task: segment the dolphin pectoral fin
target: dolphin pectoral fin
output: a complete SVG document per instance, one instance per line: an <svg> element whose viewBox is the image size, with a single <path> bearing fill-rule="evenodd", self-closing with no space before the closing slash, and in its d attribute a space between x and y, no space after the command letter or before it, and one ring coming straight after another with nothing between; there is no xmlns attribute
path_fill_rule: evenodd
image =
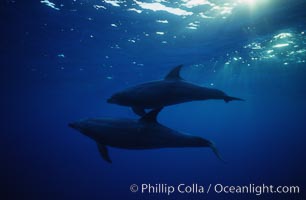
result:
<svg viewBox="0 0 306 200"><path fill-rule="evenodd" d="M167 80L182 80L181 76L180 75L180 71L183 66L184 65L180 65L174 68L168 73L164 79Z"/></svg>
<svg viewBox="0 0 306 200"><path fill-rule="evenodd" d="M162 106L161 108L155 109L152 110L145 115L141 118L140 119L139 121L150 123L157 123L157 116L159 113L163 108Z"/></svg>
<svg viewBox="0 0 306 200"><path fill-rule="evenodd" d="M209 146L217 157L218 157L218 159L225 163L226 163L219 152L215 145L214 145L212 142Z"/></svg>
<svg viewBox="0 0 306 200"><path fill-rule="evenodd" d="M113 163L112 162L109 156L107 147L104 145L102 145L98 143L97 144L99 152L103 159L109 163Z"/></svg>
<svg viewBox="0 0 306 200"><path fill-rule="evenodd" d="M132 107L133 112L138 115L140 116L144 116L146 113L144 108L140 107Z"/></svg>
<svg viewBox="0 0 306 200"><path fill-rule="evenodd" d="M227 103L230 101L236 100L241 101L246 101L243 99L229 96L225 96L227 97L224 97L224 101Z"/></svg>

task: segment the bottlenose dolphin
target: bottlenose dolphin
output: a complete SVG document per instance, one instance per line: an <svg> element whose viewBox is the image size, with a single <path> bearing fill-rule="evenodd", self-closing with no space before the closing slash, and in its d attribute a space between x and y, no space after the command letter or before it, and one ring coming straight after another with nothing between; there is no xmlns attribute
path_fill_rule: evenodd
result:
<svg viewBox="0 0 306 200"><path fill-rule="evenodd" d="M209 88L199 86L188 82L182 79L180 75L180 71L183 65L179 65L170 71L164 80L154 81L142 84L126 89L111 96L106 102L115 104L131 107L134 112L139 115L142 116L146 114L145 109L155 109L167 106L191 101L200 100L217 99L221 99L227 102L234 100L238 100L242 101L243 99L238 98L229 96L220 90Z"/></svg>
<svg viewBox="0 0 306 200"><path fill-rule="evenodd" d="M79 131L85 135L96 141L100 154L104 160L110 163L112 162L108 153L107 146L125 149L133 149L137 150L148 149L169 148L186 147L207 147L211 148L218 158L222 159L217 149L211 141L197 136L187 135L171 129L157 122L156 118L161 109L159 109L155 109L149 112L138 120L126 119L87 119L76 122L69 123L70 127Z"/></svg>

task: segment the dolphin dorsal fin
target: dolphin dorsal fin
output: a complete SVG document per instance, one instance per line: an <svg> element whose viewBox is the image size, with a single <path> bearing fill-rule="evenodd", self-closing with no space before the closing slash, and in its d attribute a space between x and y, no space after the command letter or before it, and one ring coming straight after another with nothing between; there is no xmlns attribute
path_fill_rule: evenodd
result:
<svg viewBox="0 0 306 200"><path fill-rule="evenodd" d="M177 66L174 68L168 73L164 79L167 80L183 80L180 75L180 71L183 66L184 65L180 65L178 66Z"/></svg>
<svg viewBox="0 0 306 200"><path fill-rule="evenodd" d="M146 122L150 123L154 122L152 123L157 123L157 117L159 113L163 108L163 107L160 108L151 110L151 111L146 114L142 117L140 119L141 122Z"/></svg>

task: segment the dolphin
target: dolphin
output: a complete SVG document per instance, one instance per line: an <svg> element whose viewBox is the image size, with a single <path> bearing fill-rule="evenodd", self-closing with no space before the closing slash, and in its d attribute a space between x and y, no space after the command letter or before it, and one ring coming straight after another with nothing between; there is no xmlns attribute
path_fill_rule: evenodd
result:
<svg viewBox="0 0 306 200"><path fill-rule="evenodd" d="M82 120L67 124L72 128L77 130L92 139L97 143L98 149L103 159L110 163L112 162L108 152L107 146L124 149L144 150L145 149L173 148L188 147L207 147L211 148L218 158L222 160L220 155L217 149L211 141L200 137L184 134L169 128L159 123L156 118L161 109L160 107L159 109L155 109L149 112L138 120L126 119L97 119L95 118Z"/></svg>
<svg viewBox="0 0 306 200"><path fill-rule="evenodd" d="M114 94L106 101L109 103L131 107L134 112L135 113L140 116L144 116L146 113L145 109L155 109L167 106L181 103L186 102L199 100L220 99L226 102L236 100L243 101L243 99L229 96L221 90L204 87L199 86L186 81L182 79L180 75L180 71L183 65L179 65L171 70L163 80L149 82L138 85L124 90Z"/></svg>

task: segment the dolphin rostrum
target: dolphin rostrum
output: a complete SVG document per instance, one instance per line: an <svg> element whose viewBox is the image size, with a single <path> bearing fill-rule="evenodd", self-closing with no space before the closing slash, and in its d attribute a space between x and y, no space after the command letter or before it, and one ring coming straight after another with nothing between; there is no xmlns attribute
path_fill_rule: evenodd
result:
<svg viewBox="0 0 306 200"><path fill-rule="evenodd" d="M183 65L179 65L170 71L166 77L162 80L145 83L126 89L111 96L106 102L115 104L131 107L134 112L138 115L142 116L146 114L145 109L155 109L171 105L192 101L200 100L217 99L221 99L227 102L234 100L238 100L242 101L243 99L238 98L229 96L220 90L209 88L199 86L186 81L182 79L180 75L180 71Z"/></svg>
<svg viewBox="0 0 306 200"><path fill-rule="evenodd" d="M108 153L107 146L118 148L139 150L146 149L171 148L190 147L207 147L211 148L218 158L222 159L217 149L211 141L200 137L184 134L169 128L157 122L156 118L161 109L155 109L149 112L138 120L126 119L87 119L76 122L69 123L70 127L79 131L85 135L96 141L100 153L103 159L110 163L112 162Z"/></svg>

